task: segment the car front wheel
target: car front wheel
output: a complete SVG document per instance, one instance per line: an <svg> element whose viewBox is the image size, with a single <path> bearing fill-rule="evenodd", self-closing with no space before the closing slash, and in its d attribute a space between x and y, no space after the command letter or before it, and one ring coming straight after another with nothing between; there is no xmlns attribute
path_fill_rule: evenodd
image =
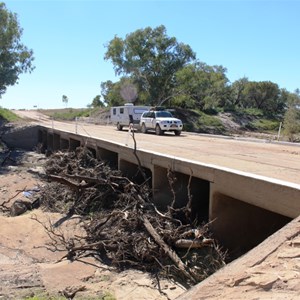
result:
<svg viewBox="0 0 300 300"><path fill-rule="evenodd" d="M161 129L159 125L157 123L155 130L156 134L158 135L162 135L164 133Z"/></svg>

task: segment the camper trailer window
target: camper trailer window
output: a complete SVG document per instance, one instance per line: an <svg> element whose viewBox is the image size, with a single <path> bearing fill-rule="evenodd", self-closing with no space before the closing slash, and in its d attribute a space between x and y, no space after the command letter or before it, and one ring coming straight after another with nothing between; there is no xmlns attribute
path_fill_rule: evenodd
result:
<svg viewBox="0 0 300 300"><path fill-rule="evenodd" d="M120 108L120 114L123 114L124 112L124 108Z"/></svg>
<svg viewBox="0 0 300 300"><path fill-rule="evenodd" d="M116 108L113 108L113 115L116 115Z"/></svg>

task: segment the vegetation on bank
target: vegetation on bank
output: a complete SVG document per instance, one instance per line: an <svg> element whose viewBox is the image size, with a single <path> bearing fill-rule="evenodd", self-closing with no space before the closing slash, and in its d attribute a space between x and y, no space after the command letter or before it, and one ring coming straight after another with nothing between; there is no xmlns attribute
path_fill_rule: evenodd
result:
<svg viewBox="0 0 300 300"><path fill-rule="evenodd" d="M32 297L27 297L23 299L26 300L64 300L67 298L64 296L58 296L52 295L52 296L45 292L42 292ZM103 295L101 296L92 296L86 297L87 296L80 297L82 296L76 296L76 299L79 300L116 300L115 296L109 292L103 292Z"/></svg>
<svg viewBox="0 0 300 300"><path fill-rule="evenodd" d="M81 117L89 117L93 110L92 109L88 109L82 108L83 109L64 108L66 109L52 109L40 110L40 112L51 117L56 120L69 121L74 121L76 118Z"/></svg>
<svg viewBox="0 0 300 300"><path fill-rule="evenodd" d="M3 108L0 107L0 121L3 120L6 122L13 122L19 120L20 118L15 114L11 111L7 109Z"/></svg>

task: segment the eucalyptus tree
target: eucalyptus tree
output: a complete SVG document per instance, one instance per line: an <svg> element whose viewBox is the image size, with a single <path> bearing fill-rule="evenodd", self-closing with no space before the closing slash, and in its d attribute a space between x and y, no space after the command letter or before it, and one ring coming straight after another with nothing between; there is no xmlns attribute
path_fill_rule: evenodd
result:
<svg viewBox="0 0 300 300"><path fill-rule="evenodd" d="M276 83L268 81L259 81L261 82L248 81L246 85L244 90L245 96L243 99L243 106L247 108L250 107L260 109L265 113L271 115L277 114L282 112L285 106L285 102L283 97L281 97L281 91Z"/></svg>
<svg viewBox="0 0 300 300"><path fill-rule="evenodd" d="M289 141L294 141L295 139L295 135L300 134L300 92L298 88L294 93L292 93L286 92L287 96L287 108L285 113L284 116L283 127L284 125L284 132L288 137Z"/></svg>
<svg viewBox="0 0 300 300"><path fill-rule="evenodd" d="M32 50L28 49L25 45L21 43L21 39L23 31L19 24L18 19L16 14L9 11L3 2L0 2L0 96L5 93L8 86L12 86L18 82L20 74L30 72L34 69L33 62L34 59Z"/></svg>
<svg viewBox="0 0 300 300"><path fill-rule="evenodd" d="M212 110L224 106L230 94L230 89L228 84L228 80L226 76L226 69L221 66L210 66L202 62L195 62L195 63L187 65L176 73L176 88L177 94L175 97L175 101L179 106L189 108L197 108L201 110Z"/></svg>
<svg viewBox="0 0 300 300"><path fill-rule="evenodd" d="M62 101L66 106L67 107L69 99L67 99L69 98L65 95L62 96Z"/></svg>
<svg viewBox="0 0 300 300"><path fill-rule="evenodd" d="M234 81L231 85L231 95L230 100L231 98L231 104L233 108L242 107L246 101L245 100L246 95L245 92L246 85L247 85L249 81L248 78L244 77Z"/></svg>
<svg viewBox="0 0 300 300"><path fill-rule="evenodd" d="M179 43L175 37L168 37L166 33L166 28L162 25L153 29L149 27L137 30L129 34L123 39L116 36L108 43L104 59L112 61L116 75L120 75L130 77L133 83L138 86L138 91L143 93L144 101L152 105L161 105L165 102L173 97L175 82L175 76L176 72L195 59L195 54L189 45Z"/></svg>
<svg viewBox="0 0 300 300"><path fill-rule="evenodd" d="M93 99L92 103L88 106L91 107L95 108L99 107L104 107L104 103L101 101L101 97L100 95L96 95Z"/></svg>
<svg viewBox="0 0 300 300"><path fill-rule="evenodd" d="M138 91L137 87L133 84L131 79L126 77L122 77L119 81L115 82L113 82L110 80L103 82L102 81L100 85L101 89L101 95L105 104L109 106L116 106L123 105L128 102L130 102L141 101L138 99Z"/></svg>

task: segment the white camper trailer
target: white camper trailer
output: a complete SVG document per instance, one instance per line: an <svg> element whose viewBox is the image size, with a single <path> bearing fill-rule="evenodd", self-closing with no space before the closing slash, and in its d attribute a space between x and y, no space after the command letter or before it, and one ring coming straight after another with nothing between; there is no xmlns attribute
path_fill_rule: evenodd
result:
<svg viewBox="0 0 300 300"><path fill-rule="evenodd" d="M111 107L110 112L110 116L112 124L116 125L118 130L122 130L124 126L125 127L129 127L131 123L135 129L139 129L139 125L141 116L144 111L147 111L152 107L148 106L136 106L135 107L133 103L127 103L123 106Z"/></svg>

